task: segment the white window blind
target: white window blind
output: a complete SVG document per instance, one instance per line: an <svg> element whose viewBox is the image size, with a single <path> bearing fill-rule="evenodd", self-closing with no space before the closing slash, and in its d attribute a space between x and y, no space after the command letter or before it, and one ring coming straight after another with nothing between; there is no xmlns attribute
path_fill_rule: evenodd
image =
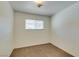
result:
<svg viewBox="0 0 79 59"><path fill-rule="evenodd" d="M27 19L29 20L25 20L25 29L44 29L44 21L40 20L33 20Z"/></svg>

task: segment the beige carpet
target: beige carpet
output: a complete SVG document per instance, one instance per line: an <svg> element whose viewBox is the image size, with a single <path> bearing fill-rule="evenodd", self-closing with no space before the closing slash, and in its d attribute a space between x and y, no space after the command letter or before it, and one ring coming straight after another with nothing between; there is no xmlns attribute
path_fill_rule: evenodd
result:
<svg viewBox="0 0 79 59"><path fill-rule="evenodd" d="M73 56L69 54L60 49L49 43L47 44L45 44L33 46L27 47L16 49L14 49L11 55L11 57L71 57Z"/></svg>

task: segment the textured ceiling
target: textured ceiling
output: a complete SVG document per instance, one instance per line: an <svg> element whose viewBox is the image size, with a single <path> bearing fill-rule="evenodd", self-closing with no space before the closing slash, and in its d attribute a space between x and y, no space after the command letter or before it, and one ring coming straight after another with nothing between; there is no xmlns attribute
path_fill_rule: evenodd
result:
<svg viewBox="0 0 79 59"><path fill-rule="evenodd" d="M73 4L78 3L75 1L44 1L43 6L39 7L41 8L37 7L37 6L35 2L31 1L13 1L11 2L10 2L14 10L24 12L35 14L44 15L51 16L55 14L68 7L72 5Z"/></svg>

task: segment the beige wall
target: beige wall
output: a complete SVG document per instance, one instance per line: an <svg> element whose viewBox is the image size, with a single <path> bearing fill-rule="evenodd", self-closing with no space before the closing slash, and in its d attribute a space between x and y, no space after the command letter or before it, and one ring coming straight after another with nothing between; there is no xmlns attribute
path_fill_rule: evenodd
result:
<svg viewBox="0 0 79 59"><path fill-rule="evenodd" d="M0 2L0 56L10 56L11 53L13 49L13 44L12 46L13 42L13 11L9 3L10 2Z"/></svg>
<svg viewBox="0 0 79 59"><path fill-rule="evenodd" d="M42 44L50 42L49 41L49 40L50 36L49 38L50 34L49 36L50 32L49 33L50 29L50 18L48 16L44 16L36 15L25 13L19 12L15 12L15 18L14 25L15 23L14 28L14 33L15 43L14 47L16 48L25 47L33 45ZM25 22L26 19L30 19L39 20L43 20L44 22L44 26L46 27L42 30L27 30L24 28L25 24L24 26Z"/></svg>
<svg viewBox="0 0 79 59"><path fill-rule="evenodd" d="M74 5L73 5L66 9L60 12L54 16L52 16L52 39L50 41L51 43L60 48L73 55L74 56L79 56L79 3L78 3Z"/></svg>

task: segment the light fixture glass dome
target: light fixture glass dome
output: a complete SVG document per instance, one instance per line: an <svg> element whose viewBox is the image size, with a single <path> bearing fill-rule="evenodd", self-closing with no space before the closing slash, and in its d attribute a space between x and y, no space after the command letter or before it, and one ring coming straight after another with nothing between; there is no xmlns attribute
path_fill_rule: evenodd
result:
<svg viewBox="0 0 79 59"><path fill-rule="evenodd" d="M36 6L41 7L43 4L43 0L34 0L34 2L38 5Z"/></svg>

